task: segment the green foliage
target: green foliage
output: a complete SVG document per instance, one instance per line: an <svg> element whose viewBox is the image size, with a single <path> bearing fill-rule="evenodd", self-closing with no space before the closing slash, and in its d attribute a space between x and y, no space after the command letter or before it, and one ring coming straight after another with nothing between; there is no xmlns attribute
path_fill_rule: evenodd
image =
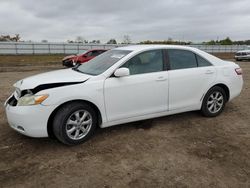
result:
<svg viewBox="0 0 250 188"><path fill-rule="evenodd" d="M111 39L106 43L109 44L117 44L116 40L115 39Z"/></svg>
<svg viewBox="0 0 250 188"><path fill-rule="evenodd" d="M233 44L232 40L228 37L225 39L220 41L220 44L223 45L232 45Z"/></svg>
<svg viewBox="0 0 250 188"><path fill-rule="evenodd" d="M222 40L218 40L214 41L216 40L211 40L207 42L203 42L203 44L210 45L232 45L233 43L233 41L228 37Z"/></svg>
<svg viewBox="0 0 250 188"><path fill-rule="evenodd" d="M250 40L246 40L242 41L233 41L233 44L238 45L250 45Z"/></svg>

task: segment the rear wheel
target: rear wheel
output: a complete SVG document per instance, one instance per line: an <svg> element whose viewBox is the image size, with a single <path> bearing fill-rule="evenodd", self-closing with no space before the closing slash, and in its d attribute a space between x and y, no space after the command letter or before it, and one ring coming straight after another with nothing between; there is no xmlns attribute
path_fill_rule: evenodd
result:
<svg viewBox="0 0 250 188"><path fill-rule="evenodd" d="M57 139L63 143L69 145L74 145L82 143L89 139L93 134L95 130L97 123L97 117L95 112L92 107L84 103L74 102L65 105L60 108L54 117L53 128L54 133Z"/></svg>
<svg viewBox="0 0 250 188"><path fill-rule="evenodd" d="M220 114L223 110L225 106L226 100L226 95L224 89L218 86L215 86L208 91L203 100L203 102L202 106L201 111L204 116L210 117L214 117Z"/></svg>

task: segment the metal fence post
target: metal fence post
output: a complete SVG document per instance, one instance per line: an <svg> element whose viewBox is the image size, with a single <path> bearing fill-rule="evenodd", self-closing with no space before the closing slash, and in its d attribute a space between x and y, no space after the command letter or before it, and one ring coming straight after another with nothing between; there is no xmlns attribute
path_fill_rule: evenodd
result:
<svg viewBox="0 0 250 188"><path fill-rule="evenodd" d="M50 44L49 42L48 47L49 54L51 54Z"/></svg>
<svg viewBox="0 0 250 188"><path fill-rule="evenodd" d="M14 47L15 45L15 49L16 55L18 54L17 43L15 43Z"/></svg>
<svg viewBox="0 0 250 188"><path fill-rule="evenodd" d="M32 47L32 52L34 56L35 53L35 47L33 42Z"/></svg>
<svg viewBox="0 0 250 188"><path fill-rule="evenodd" d="M63 42L63 51L65 55L66 53L65 44Z"/></svg>

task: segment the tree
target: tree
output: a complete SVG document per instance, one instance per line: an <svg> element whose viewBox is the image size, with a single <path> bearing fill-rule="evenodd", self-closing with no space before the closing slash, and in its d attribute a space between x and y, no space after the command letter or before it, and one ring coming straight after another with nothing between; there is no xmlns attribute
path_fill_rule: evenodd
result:
<svg viewBox="0 0 250 188"><path fill-rule="evenodd" d="M210 41L205 43L205 44L210 45L214 45L218 43L217 41L212 40Z"/></svg>
<svg viewBox="0 0 250 188"><path fill-rule="evenodd" d="M123 42L121 43L126 44L130 44L131 42L131 37L128 35L124 35L123 38Z"/></svg>
<svg viewBox="0 0 250 188"><path fill-rule="evenodd" d="M48 43L48 40L44 39L40 41L43 43Z"/></svg>
<svg viewBox="0 0 250 188"><path fill-rule="evenodd" d="M0 36L0 41L6 41L6 42L10 41L14 42L12 41L16 42L19 42L20 40L20 35L19 34L15 34L15 35L16 36L12 37L9 35L4 35Z"/></svg>
<svg viewBox="0 0 250 188"><path fill-rule="evenodd" d="M233 44L232 40L228 37L225 39L220 41L220 44L223 45L232 45Z"/></svg>
<svg viewBox="0 0 250 188"><path fill-rule="evenodd" d="M74 43L74 41L72 40L67 40L67 43Z"/></svg>
<svg viewBox="0 0 250 188"><path fill-rule="evenodd" d="M79 36L77 36L75 40L76 43L84 43L84 41L85 41L83 37Z"/></svg>
<svg viewBox="0 0 250 188"><path fill-rule="evenodd" d="M96 44L100 44L100 40L93 40L89 43Z"/></svg>
<svg viewBox="0 0 250 188"><path fill-rule="evenodd" d="M233 44L240 45L250 45L250 40L246 40L242 41L233 41Z"/></svg>
<svg viewBox="0 0 250 188"><path fill-rule="evenodd" d="M173 38L169 37L168 38L167 42L170 44L174 43Z"/></svg>
<svg viewBox="0 0 250 188"><path fill-rule="evenodd" d="M21 38L19 34L15 34L15 37L14 35L13 40L17 42L20 41L20 37Z"/></svg>
<svg viewBox="0 0 250 188"><path fill-rule="evenodd" d="M151 41L149 40L140 42L140 44L168 44L183 45L189 45L192 43L189 41L178 41L171 39L173 38L168 38L168 40L158 41Z"/></svg>
<svg viewBox="0 0 250 188"><path fill-rule="evenodd" d="M117 44L116 40L115 39L111 39L106 43L109 44Z"/></svg>
<svg viewBox="0 0 250 188"><path fill-rule="evenodd" d="M216 44L223 45L232 45L233 43L233 41L228 37L222 40L218 40L214 41L216 40L211 40L207 42L203 42L203 44L212 45L218 45Z"/></svg>

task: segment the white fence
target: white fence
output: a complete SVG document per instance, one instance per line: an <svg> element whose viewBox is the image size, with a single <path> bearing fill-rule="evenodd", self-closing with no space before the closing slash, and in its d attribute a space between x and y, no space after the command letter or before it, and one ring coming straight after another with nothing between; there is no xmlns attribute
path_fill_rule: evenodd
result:
<svg viewBox="0 0 250 188"><path fill-rule="evenodd" d="M93 44L73 43L37 43L17 42L0 42L0 55L9 54L17 55L20 54L76 54L80 53L85 50L94 49L96 48L101 49L111 49L122 45L104 44Z"/></svg>
<svg viewBox="0 0 250 188"><path fill-rule="evenodd" d="M0 55L10 54L14 55L23 54L76 54L80 53L84 50L92 49L96 48L101 49L110 49L121 46L123 45L103 44L93 44L71 43L39 43L17 42L0 42ZM207 52L212 53L224 52L233 53L237 51L242 50L246 48L246 45L191 45L189 46L195 47Z"/></svg>

